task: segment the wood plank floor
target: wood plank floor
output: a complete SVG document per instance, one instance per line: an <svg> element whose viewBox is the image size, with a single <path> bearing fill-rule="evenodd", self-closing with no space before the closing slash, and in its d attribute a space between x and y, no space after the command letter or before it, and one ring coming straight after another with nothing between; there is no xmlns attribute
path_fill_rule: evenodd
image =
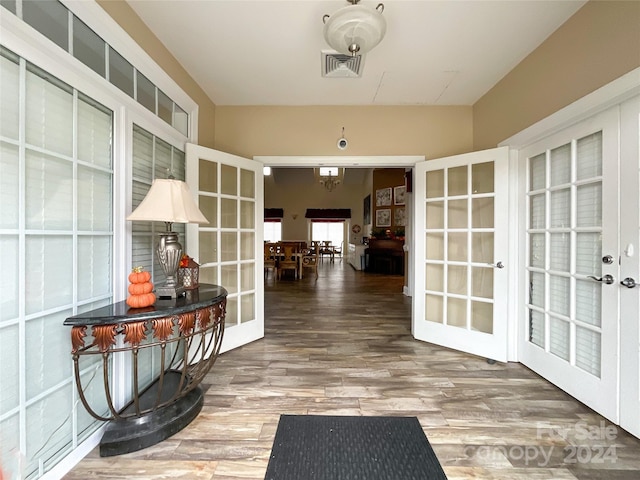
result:
<svg viewBox="0 0 640 480"><path fill-rule="evenodd" d="M521 479L636 480L640 478L640 442L520 364L488 364L486 360L413 340L410 333L411 300L402 295L402 278L357 272L340 259L332 264L327 260L319 267L319 280L307 276L302 280L265 281L265 338L221 356L205 380L206 394L204 410L188 427L160 444L138 452L115 457L100 458L96 448L63 478L67 480L106 479L150 479L263 480L280 414L380 415L417 416L449 479L517 480Z"/></svg>

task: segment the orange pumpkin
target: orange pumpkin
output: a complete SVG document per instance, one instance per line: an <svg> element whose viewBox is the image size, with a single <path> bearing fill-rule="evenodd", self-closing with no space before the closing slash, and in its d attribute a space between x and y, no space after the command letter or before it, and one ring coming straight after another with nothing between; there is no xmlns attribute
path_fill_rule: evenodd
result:
<svg viewBox="0 0 640 480"><path fill-rule="evenodd" d="M143 283L134 283L129 285L128 289L129 293L133 295L137 295L144 294L152 292L153 288L153 284L150 282Z"/></svg>
<svg viewBox="0 0 640 480"><path fill-rule="evenodd" d="M155 302L156 298L155 294L151 293L142 294L132 295L127 298L126 302L130 307L135 308L143 308L151 305Z"/></svg>
<svg viewBox="0 0 640 480"><path fill-rule="evenodd" d="M143 267L139 266L138 267L134 267L128 277L130 283L135 284L148 282L151 278L150 272L143 270Z"/></svg>
<svg viewBox="0 0 640 480"><path fill-rule="evenodd" d="M143 308L154 304L156 299L156 295L152 293L153 289L153 285L150 281L151 276L149 272L143 270L143 267L135 267L129 275L128 278L131 283L128 288L130 295L125 302L132 308Z"/></svg>

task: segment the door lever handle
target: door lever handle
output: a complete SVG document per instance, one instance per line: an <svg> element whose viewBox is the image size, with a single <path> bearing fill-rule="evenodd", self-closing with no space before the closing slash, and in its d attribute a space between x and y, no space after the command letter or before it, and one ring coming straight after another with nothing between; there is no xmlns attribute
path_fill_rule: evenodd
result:
<svg viewBox="0 0 640 480"><path fill-rule="evenodd" d="M634 279L630 277L627 277L621 281L620 284L628 288L634 288L637 284Z"/></svg>
<svg viewBox="0 0 640 480"><path fill-rule="evenodd" d="M596 281L604 283L609 285L615 283L615 280L613 276L609 274L607 274L600 278L593 276L589 276L587 277Z"/></svg>
<svg viewBox="0 0 640 480"><path fill-rule="evenodd" d="M499 261L495 264L491 263L486 264L495 268L501 269L505 267L504 266L503 262Z"/></svg>

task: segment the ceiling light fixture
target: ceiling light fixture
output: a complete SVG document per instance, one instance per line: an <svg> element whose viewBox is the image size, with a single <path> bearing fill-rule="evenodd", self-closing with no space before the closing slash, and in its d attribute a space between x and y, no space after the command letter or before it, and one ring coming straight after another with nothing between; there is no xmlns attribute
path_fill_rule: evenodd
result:
<svg viewBox="0 0 640 480"><path fill-rule="evenodd" d="M335 176L332 175L332 171L335 167L331 167L326 169L326 175L321 175L319 179L319 183L323 185L329 192L333 191L341 182L339 178L339 173ZM320 170L323 174L322 169L322 168Z"/></svg>
<svg viewBox="0 0 640 480"><path fill-rule="evenodd" d="M365 54L376 46L384 37L386 30L386 22L382 14L385 6L381 3L374 9L359 5L359 0L347 0L351 5L342 8L331 15L323 15L324 29L324 37L327 43L337 52L353 56Z"/></svg>

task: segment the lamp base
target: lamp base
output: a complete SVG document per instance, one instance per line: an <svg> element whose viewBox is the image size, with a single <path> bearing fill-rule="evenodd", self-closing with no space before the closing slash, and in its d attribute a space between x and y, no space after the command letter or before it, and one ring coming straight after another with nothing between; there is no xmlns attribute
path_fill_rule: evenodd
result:
<svg viewBox="0 0 640 480"><path fill-rule="evenodd" d="M156 286L155 291L156 297L161 300L162 299L173 299L184 296L186 290L182 284L177 286Z"/></svg>

